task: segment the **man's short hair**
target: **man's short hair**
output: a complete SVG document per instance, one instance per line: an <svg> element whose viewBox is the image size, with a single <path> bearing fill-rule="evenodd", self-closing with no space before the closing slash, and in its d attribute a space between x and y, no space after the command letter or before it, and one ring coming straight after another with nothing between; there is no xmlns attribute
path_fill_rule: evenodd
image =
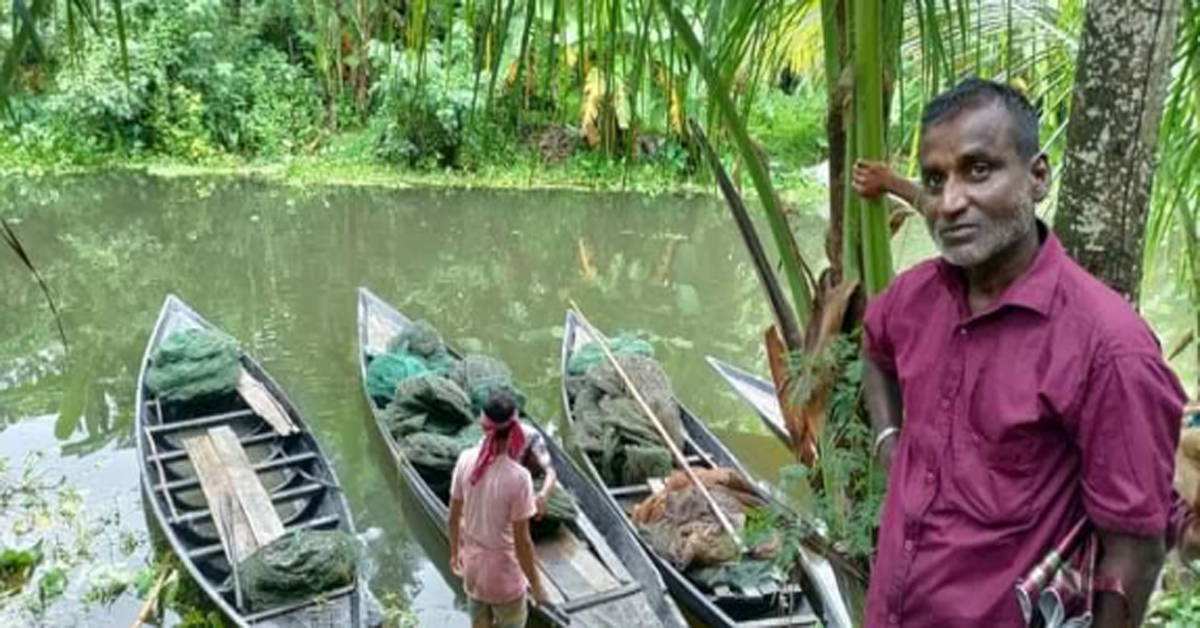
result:
<svg viewBox="0 0 1200 628"><path fill-rule="evenodd" d="M502 423L506 422L513 417L517 409L517 404L513 394L506 389L502 388L492 391L483 405L483 413L494 422L498 423Z"/></svg>
<svg viewBox="0 0 1200 628"><path fill-rule="evenodd" d="M1039 141L1039 113L1022 93L1007 85L993 81L970 77L962 81L949 90L937 96L926 105L921 120L922 131L933 125L946 121L965 111L987 104L999 103L1008 112L1012 123L1015 145L1019 155L1025 158L1032 158L1040 152Z"/></svg>

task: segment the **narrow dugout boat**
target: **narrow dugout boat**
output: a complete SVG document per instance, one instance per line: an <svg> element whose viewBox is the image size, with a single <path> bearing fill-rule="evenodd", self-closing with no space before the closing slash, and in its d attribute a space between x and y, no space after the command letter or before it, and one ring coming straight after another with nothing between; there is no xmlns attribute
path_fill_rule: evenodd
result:
<svg viewBox="0 0 1200 628"><path fill-rule="evenodd" d="M229 555L244 557L270 540L300 530L341 530L354 535L354 525L337 477L301 414L278 385L253 358L241 351L239 393L201 406L164 404L147 388L146 378L151 359L159 345L175 331L190 329L220 331L175 296L167 296L142 361L136 396L136 436L142 491L171 548L196 583L218 609L236 625L286 628L365 625L365 587L358 582L302 601L251 612L241 608Z"/></svg>
<svg viewBox="0 0 1200 628"><path fill-rule="evenodd" d="M706 356L706 361L742 400L755 410L762 423L783 443L790 445L790 437L778 401L773 383L729 363L712 356Z"/></svg>
<svg viewBox="0 0 1200 628"><path fill-rule="evenodd" d="M552 626L631 628L635 626L661 626L667 628L684 628L686 624L650 559L637 540L624 525L621 518L594 489L563 451L535 421L529 421L543 436L549 449L560 485L575 499L579 512L573 525L561 527L556 535L546 538L535 538L535 553L542 580L551 599L551 610L536 605L533 611ZM385 351L390 341L414 322L365 288L360 288L358 298L359 351L364 389L379 431L396 466L411 488L423 510L448 541L449 508L404 454L382 418L383 408L377 405L365 387L368 366L373 358ZM461 355L451 350L452 358L461 359Z"/></svg>
<svg viewBox="0 0 1200 628"><path fill-rule="evenodd" d="M713 591L704 591L649 545L644 544L674 596L686 608L710 626L746 628L822 625L833 628L848 628L852 626L849 610L832 566L826 558L802 548L801 559L802 584L791 583L783 587L745 590L719 586ZM677 399L685 438L683 453L690 467L734 469L747 479L752 477L736 457ZM623 514L623 524L634 534L638 533L630 516L635 505L651 495L654 490L650 482L632 486L609 486L587 455L580 450L576 457L586 474L600 488L612 506ZM562 400L569 427L577 423L566 384L569 364L573 355L594 340L574 311L568 311L565 322L561 356ZM759 498L774 504L779 504L766 490L756 486Z"/></svg>

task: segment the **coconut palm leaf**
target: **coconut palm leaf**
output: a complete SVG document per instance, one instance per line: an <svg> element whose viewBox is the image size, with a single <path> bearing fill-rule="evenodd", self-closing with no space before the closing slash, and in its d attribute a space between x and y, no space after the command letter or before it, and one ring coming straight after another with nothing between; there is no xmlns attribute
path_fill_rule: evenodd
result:
<svg viewBox="0 0 1200 628"><path fill-rule="evenodd" d="M736 146L751 176L770 227L791 292L797 320L805 322L811 310L815 281L809 265L803 259L774 189L768 170L759 152L750 138L744 121L730 96L730 89L706 54L688 20L671 0L659 0L659 6L668 20L674 33L684 46L691 61L696 66L708 87L709 97ZM798 347L789 347L792 351Z"/></svg>

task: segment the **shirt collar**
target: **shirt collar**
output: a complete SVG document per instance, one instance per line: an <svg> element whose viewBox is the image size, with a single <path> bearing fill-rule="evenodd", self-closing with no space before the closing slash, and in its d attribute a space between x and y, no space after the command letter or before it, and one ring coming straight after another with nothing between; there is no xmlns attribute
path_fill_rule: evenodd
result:
<svg viewBox="0 0 1200 628"><path fill-rule="evenodd" d="M1062 265L1066 255L1061 243L1051 230L1039 219L1036 225L1041 243L1038 253L1032 265L1002 293L995 303L982 314L993 312L1007 306L1012 306L1031 310L1045 316L1049 316ZM947 263L944 259L938 259L938 266L942 276L959 293L965 303L965 283L960 269Z"/></svg>

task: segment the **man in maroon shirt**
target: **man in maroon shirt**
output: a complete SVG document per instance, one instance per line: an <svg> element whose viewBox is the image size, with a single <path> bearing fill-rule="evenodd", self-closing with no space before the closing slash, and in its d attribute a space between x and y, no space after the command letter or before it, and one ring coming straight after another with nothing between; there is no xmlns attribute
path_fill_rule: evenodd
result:
<svg viewBox="0 0 1200 628"><path fill-rule="evenodd" d="M942 255L906 271L870 303L864 325L864 383L879 456L890 475L867 606L868 627L1000 627L1025 625L1013 587L1085 516L1090 520L1102 544L1098 575L1109 586L1095 598L1095 627L1139 625L1164 556L1164 539L1172 505L1172 474L1183 400L1182 389L1163 360L1153 333L1125 301L1073 262L1034 211L1051 184L1049 163L1038 147L1038 115L1024 97L1006 86L971 78L929 103L923 116L920 155L922 182L916 202Z"/></svg>

